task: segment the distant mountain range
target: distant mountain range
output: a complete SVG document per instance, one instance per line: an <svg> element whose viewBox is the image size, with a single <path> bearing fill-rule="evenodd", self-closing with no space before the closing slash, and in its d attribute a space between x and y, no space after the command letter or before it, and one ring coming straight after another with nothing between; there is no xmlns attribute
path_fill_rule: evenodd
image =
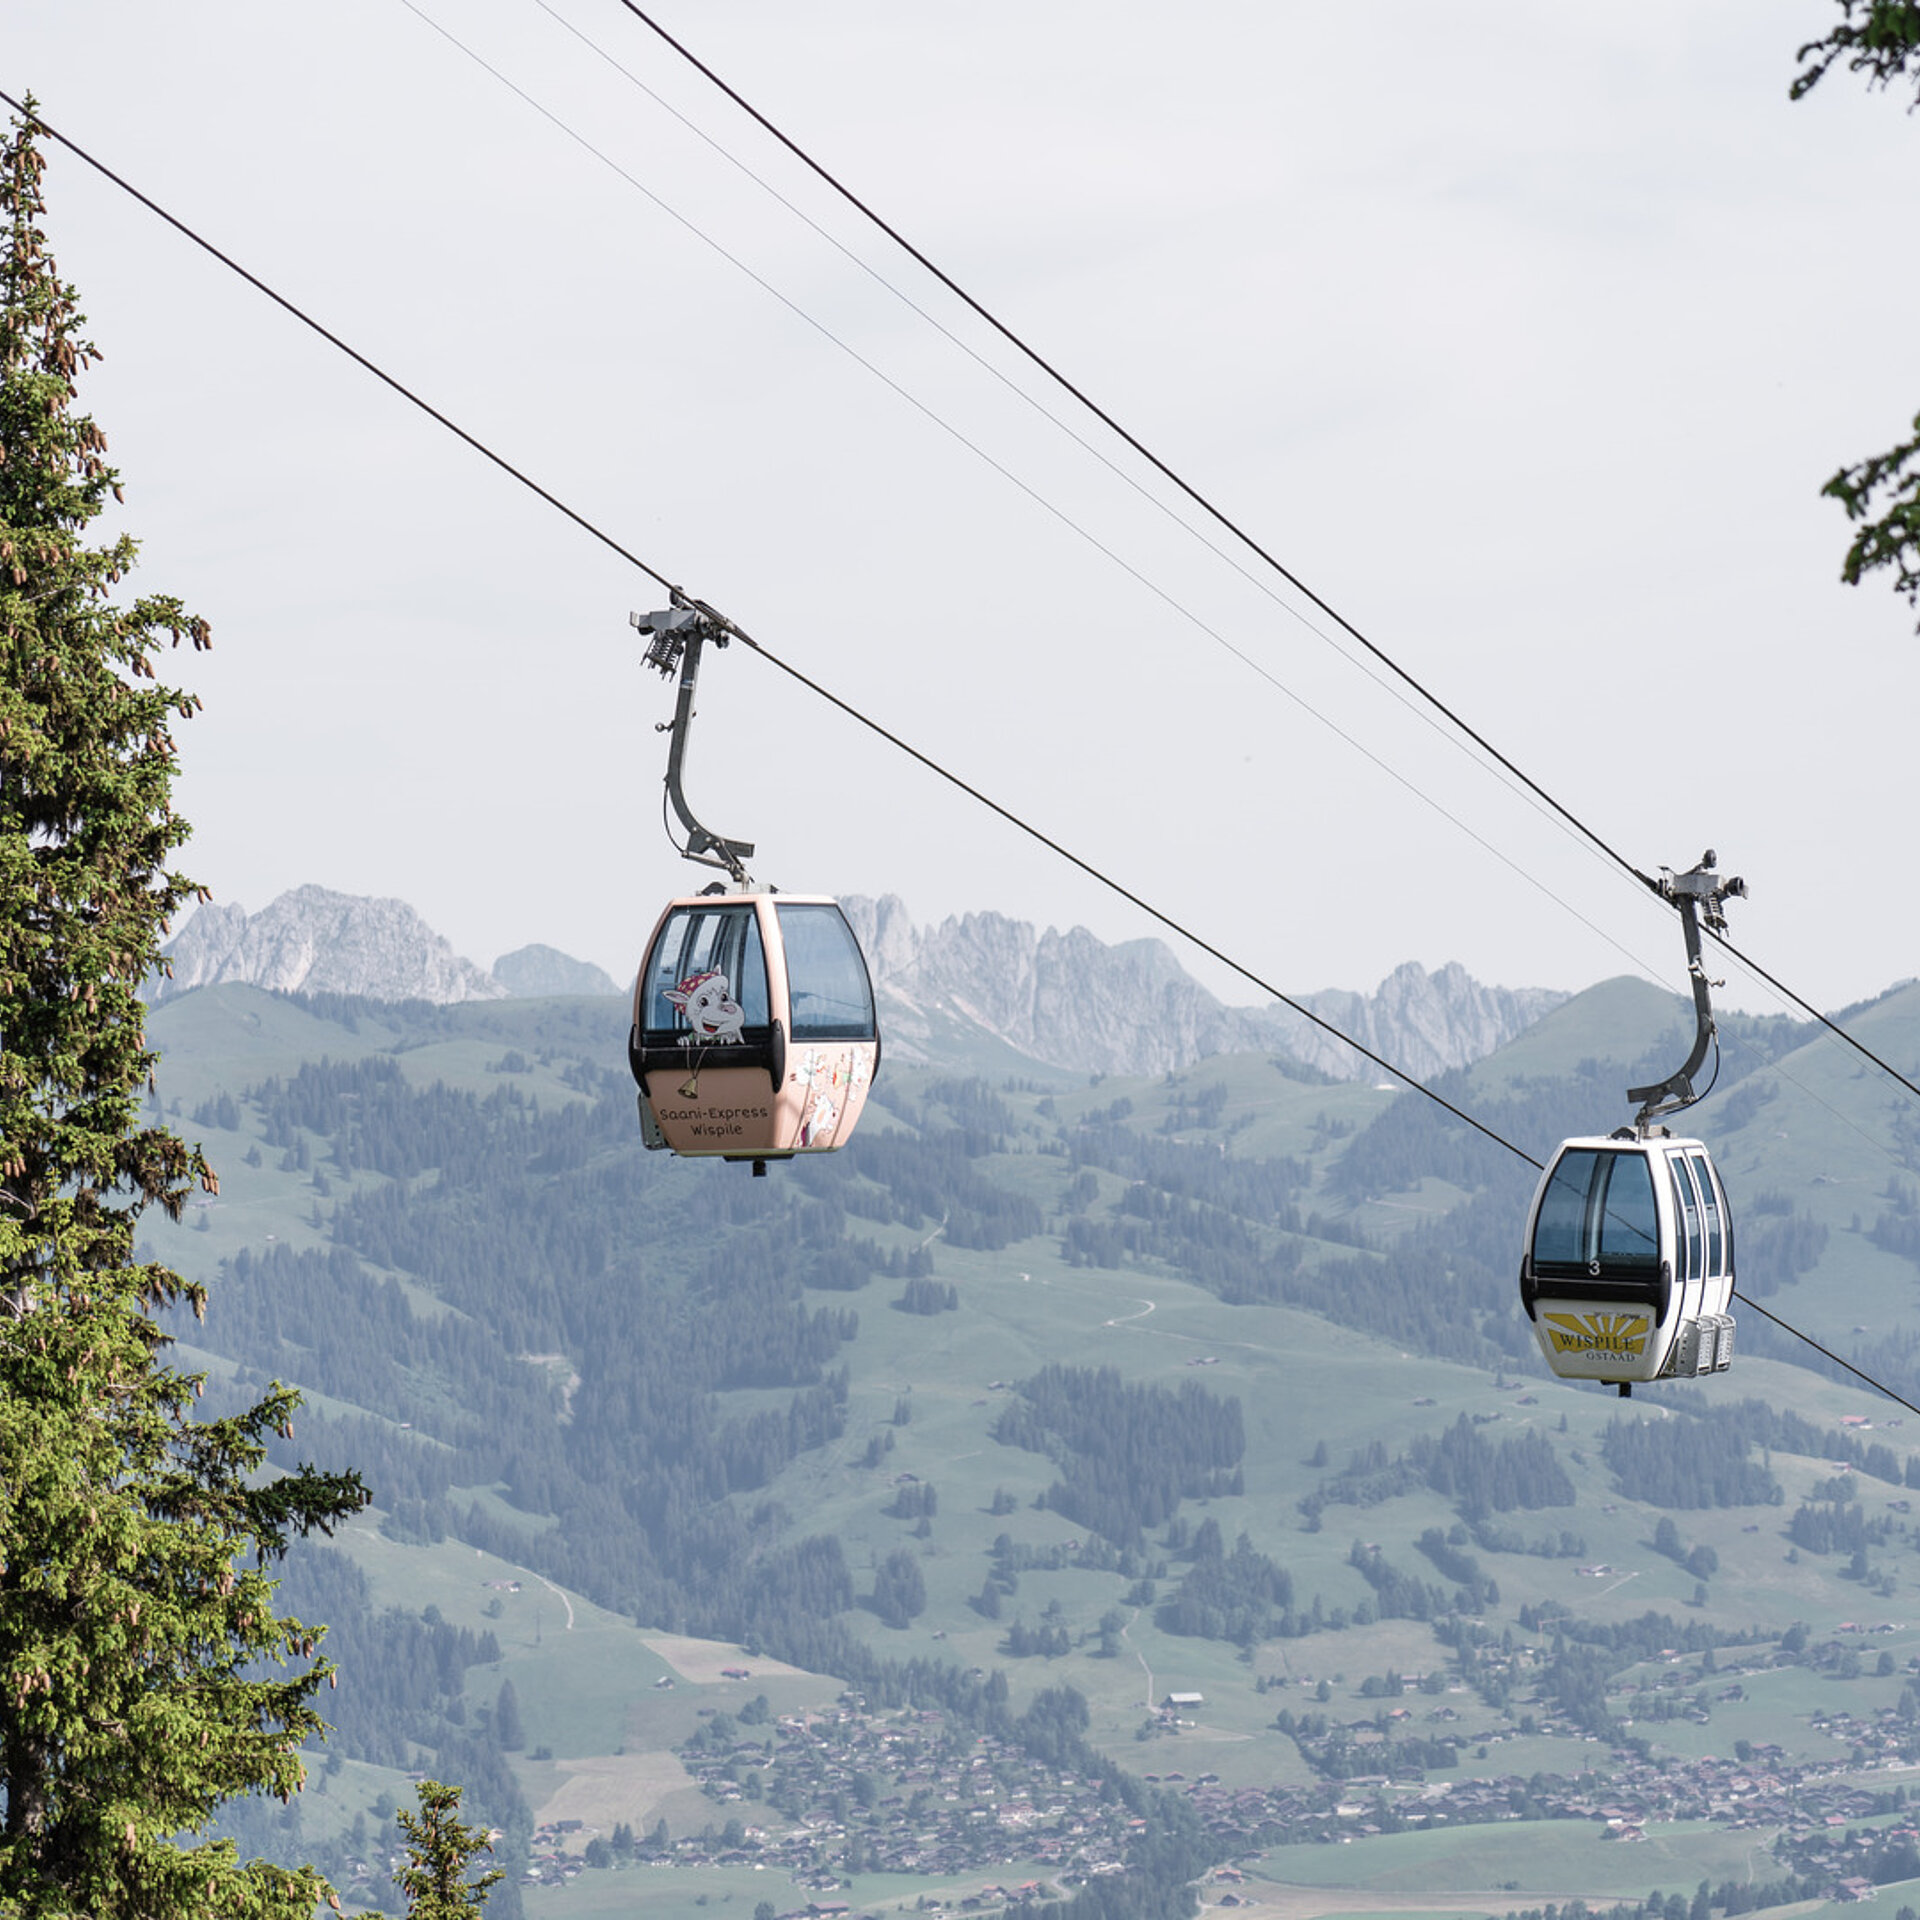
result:
<svg viewBox="0 0 1920 1920"><path fill-rule="evenodd" d="M1739 1356L1730 1378L1620 1398L1548 1374L1514 1286L1534 1164L1560 1138L1623 1121L1627 1087L1671 1068L1691 1035L1691 1003L1634 978L1588 987L1464 1070L1457 1113L1353 1079L1328 1083L1273 1047L1281 1015L1218 1007L1151 941L1115 947L982 914L916 929L895 901L854 901L894 1037L857 1139L752 1176L642 1148L617 995L511 997L501 987L574 978L564 955L519 956L464 1006L427 1005L431 980L484 981L402 906L309 893L207 925L180 968L274 964L308 999L224 983L153 1009L157 1104L221 1171L220 1189L142 1221L142 1252L212 1290L204 1322L183 1305L166 1322L218 1413L277 1377L311 1396L270 1460L364 1474L378 1510L287 1557L282 1605L329 1628L336 1770L303 1796L299 1845L362 1911L382 1891L411 1774L461 1783L468 1816L495 1830L509 1898L540 1876L587 1914L669 1888L674 1912L794 1881L857 1912L921 1905L1166 1920L1207 1861L1298 1884L1308 1854L1368 1886L1400 1885L1618 1889L1643 1831L1667 1884L1714 1884L1747 1849L1764 1911L1912 1866L1898 1833L1870 1854L1865 1761L1920 1762L1911 1712L1917 1441L1898 1424L1920 1400L1920 1136L1908 1107L1808 1024L1729 1013L1718 1086L1696 1115L1740 1218ZM1390 1052L1470 1047L1524 1002L1409 967L1374 992L1314 1002ZM1920 1058L1920 983L1848 1011L1847 1026L1883 1060ZM228 1834L271 1859L290 1842L282 1809L244 1800L222 1816ZM1000 1886L1041 1878L1063 1897L1084 1879L1123 1904L1007 1903ZM1161 1062L1247 1034L1256 1045L1168 1072Z"/></svg>
<svg viewBox="0 0 1920 1920"><path fill-rule="evenodd" d="M879 995L887 1046L914 1060L949 1051L940 1029L972 1024L1046 1065L1104 1072L1173 1072L1209 1055L1254 1051L1285 1054L1336 1079L1365 1079L1380 1072L1350 1048L1288 1007L1228 1008L1184 972L1164 942L1148 938L1109 947L1081 927L1064 934L986 912L951 918L936 927L915 928L896 896L841 902L867 952ZM1484 987L1453 962L1432 973L1409 961L1368 994L1331 990L1295 996L1311 1012L1418 1077L1469 1064L1493 1052L1570 996L1552 989Z"/></svg>
<svg viewBox="0 0 1920 1920"><path fill-rule="evenodd" d="M1110 948L1082 926L1063 933L994 914L968 914L917 928L896 896L842 900L872 969L887 1046L900 1061L955 1057L988 1043L1045 1066L1097 1073L1168 1073L1215 1053L1276 1052L1338 1079L1365 1079L1380 1069L1287 1006L1225 1006L1185 971L1161 941L1146 938ZM166 949L174 974L153 984L156 1000L233 982L285 993L345 993L375 1000L495 1000L623 993L607 971L550 947L523 947L494 961L491 972L462 957L403 900L367 899L318 887L297 887L254 915L237 906L203 905ZM1409 959L1370 994L1327 991L1297 997L1313 1014L1420 1077L1480 1061L1568 998L1545 987L1485 987L1453 962L1433 974Z"/></svg>
<svg viewBox="0 0 1920 1920"><path fill-rule="evenodd" d="M165 950L172 976L154 982L151 996L156 1002L206 986L239 982L281 992L336 992L388 1002L418 999L440 1004L514 997L617 993L619 989L603 969L537 944L502 957L491 972L462 957L407 904L397 899L358 897L308 884L282 895L252 916L239 906L210 903L199 908Z"/></svg>
<svg viewBox="0 0 1920 1920"><path fill-rule="evenodd" d="M996 913L973 913L917 928L897 896L842 901L870 960L889 1054L910 1061L947 1058L989 1045L1046 1066L1104 1073L1162 1073L1211 1055L1254 1051L1279 1054L1338 1079L1367 1079L1380 1070L1290 1007L1229 1008L1184 972L1165 943L1149 938L1109 947L1083 928L1043 931ZM334 992L390 1002L418 999L439 1003L623 992L603 969L540 944L522 948L485 969L460 956L403 901L357 897L304 885L251 916L238 906L203 905L166 949L173 973L153 986L156 1001L216 984L241 983L284 992ZM1307 1010L1418 1077L1469 1064L1497 1050L1569 997L1557 990L1484 986L1452 962L1433 973L1409 961L1369 993L1329 990L1296 996Z"/></svg>

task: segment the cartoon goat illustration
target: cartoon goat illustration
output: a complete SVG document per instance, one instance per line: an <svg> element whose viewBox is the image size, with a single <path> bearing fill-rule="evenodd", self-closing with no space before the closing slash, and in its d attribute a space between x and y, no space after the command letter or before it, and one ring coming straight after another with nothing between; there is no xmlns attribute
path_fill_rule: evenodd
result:
<svg viewBox="0 0 1920 1920"><path fill-rule="evenodd" d="M679 1037L681 1045L712 1044L735 1044L743 1041L744 1011L731 997L727 977L719 971L710 971L687 977L676 988L667 989L664 997L686 1015L691 1031Z"/></svg>
<svg viewBox="0 0 1920 1920"><path fill-rule="evenodd" d="M814 1146L831 1131L838 1117L837 1110L826 1092L817 1092L807 1117L799 1133L798 1146L803 1150Z"/></svg>

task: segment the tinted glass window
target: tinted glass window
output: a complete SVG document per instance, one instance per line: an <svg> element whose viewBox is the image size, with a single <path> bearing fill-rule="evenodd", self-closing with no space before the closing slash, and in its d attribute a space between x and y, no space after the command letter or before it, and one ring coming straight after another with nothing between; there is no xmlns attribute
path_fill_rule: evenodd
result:
<svg viewBox="0 0 1920 1920"><path fill-rule="evenodd" d="M1585 1151L1568 1152L1556 1163L1538 1212L1532 1251L1536 1267L1584 1268L1587 1263L1588 1197L1601 1155Z"/></svg>
<svg viewBox="0 0 1920 1920"><path fill-rule="evenodd" d="M830 904L788 904L775 902L789 979L791 1036L795 1041L873 1039L876 1031L872 991L866 966L851 930L838 908Z"/></svg>
<svg viewBox="0 0 1920 1920"><path fill-rule="evenodd" d="M1659 1225L1650 1165L1642 1154L1611 1154L1610 1178L1598 1204L1600 1256L1603 1272L1644 1273L1657 1270L1659 1263Z"/></svg>
<svg viewBox="0 0 1920 1920"><path fill-rule="evenodd" d="M754 908L746 903L677 909L664 926L649 957L645 1009L648 1035L694 1038L696 1031L723 1044L727 1034L768 1027L770 1019L765 959Z"/></svg>
<svg viewBox="0 0 1920 1920"><path fill-rule="evenodd" d="M1687 1215L1688 1195L1682 1171L1678 1164L1669 1161L1675 1221L1684 1221ZM1689 1279L1699 1277L1689 1259L1689 1244L1687 1236L1683 1230L1675 1236L1676 1267L1675 1278L1683 1283Z"/></svg>
<svg viewBox="0 0 1920 1920"><path fill-rule="evenodd" d="M1691 1274L1700 1275L1707 1273L1702 1212L1691 1170L1687 1165L1684 1156L1676 1156L1672 1162L1676 1175L1677 1189L1681 1205L1679 1237L1684 1240L1687 1269Z"/></svg>
<svg viewBox="0 0 1920 1920"><path fill-rule="evenodd" d="M1700 1192L1707 1238L1707 1273L1717 1276L1727 1271L1721 1210L1717 1191L1709 1163L1703 1154L1694 1154L1689 1156Z"/></svg>
<svg viewBox="0 0 1920 1920"><path fill-rule="evenodd" d="M1543 1196L1533 1242L1534 1269L1543 1274L1585 1272L1597 1278L1638 1278L1659 1269L1659 1228L1651 1173L1646 1154L1576 1148L1561 1157Z"/></svg>

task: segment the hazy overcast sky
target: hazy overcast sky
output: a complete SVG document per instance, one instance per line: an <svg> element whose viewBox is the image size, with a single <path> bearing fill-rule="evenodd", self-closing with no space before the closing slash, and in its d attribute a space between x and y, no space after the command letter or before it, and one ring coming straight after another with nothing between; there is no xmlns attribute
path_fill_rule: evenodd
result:
<svg viewBox="0 0 1920 1920"><path fill-rule="evenodd" d="M1479 0L1314 4L659 0L658 20L1631 861L1686 866L1709 844L1753 884L1733 937L1805 996L1833 1006L1920 971L1911 860L1920 642L1890 589L1837 584L1846 523L1817 489L1838 464L1891 446L1920 405L1920 119L1842 74L1790 105L1795 48L1835 17L1831 0ZM1371 985L1402 960L1460 961L1486 981L1573 987L1626 970L1683 983L1675 921L1325 638L1333 628L1195 513L612 0L350 0L296 10L231 0L9 0L0 85L38 94L46 118L630 548L836 692L1287 990ZM83 390L123 471L144 589L176 592L214 623L216 651L181 667L207 708L182 734L188 870L249 911L301 882L405 898L477 961L539 939L627 974L662 899L705 875L673 858L658 819L670 686L642 672L627 615L664 595L76 160L51 155L49 234L106 356ZM757 875L789 889L900 894L918 921L983 908L1125 940L1157 927L738 647L709 661L687 784L709 827L758 842ZM1736 974L1729 1000L1773 1004Z"/></svg>

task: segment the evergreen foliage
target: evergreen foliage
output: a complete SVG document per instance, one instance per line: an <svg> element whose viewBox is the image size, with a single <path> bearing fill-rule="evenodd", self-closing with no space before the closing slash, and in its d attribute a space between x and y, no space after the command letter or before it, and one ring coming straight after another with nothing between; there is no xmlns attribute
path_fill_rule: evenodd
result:
<svg viewBox="0 0 1920 1920"><path fill-rule="evenodd" d="M406 1896L409 1920L455 1920L483 1909L489 1889L503 1877L500 1869L488 1869L476 1879L468 1880L468 1867L476 1854L492 1849L484 1831L464 1825L459 1819L460 1790L428 1778L418 1784L419 1814L401 1808L396 1816L407 1841L408 1861L394 1876Z"/></svg>
<svg viewBox="0 0 1920 1920"><path fill-rule="evenodd" d="M1143 1547L1145 1530L1170 1520L1183 1498L1202 1498L1233 1491L1246 1441L1238 1400L1221 1401L1189 1381L1176 1390L1123 1382L1117 1368L1075 1368L1054 1364L1019 1386L1021 1398L1003 1412L992 1431L1000 1442L1053 1456L1063 1475L1043 1496L1045 1504L1125 1549Z"/></svg>
<svg viewBox="0 0 1920 1920"><path fill-rule="evenodd" d="M926 1316L959 1309L959 1294L955 1285L924 1277L908 1278L903 1295L893 1304L903 1312Z"/></svg>
<svg viewBox="0 0 1920 1920"><path fill-rule="evenodd" d="M1408 1448L1408 1457L1434 1491L1454 1499L1463 1517L1470 1522L1490 1512L1575 1505L1575 1490L1544 1432L1532 1428L1494 1445L1464 1414L1439 1438L1418 1437Z"/></svg>
<svg viewBox="0 0 1920 1920"><path fill-rule="evenodd" d="M1481 1614L1499 1602L1498 1583L1486 1576L1473 1556L1454 1544L1437 1527L1424 1530L1416 1541L1416 1547L1445 1578L1455 1582L1459 1590L1455 1602L1461 1612Z"/></svg>
<svg viewBox="0 0 1920 1920"><path fill-rule="evenodd" d="M1292 1620L1293 1580L1284 1568L1254 1548L1247 1533L1240 1534L1231 1553L1222 1553L1219 1529L1201 1530L1208 1550L1199 1553L1176 1594L1158 1608L1155 1621L1166 1631L1227 1641L1248 1647L1275 1635L1298 1630Z"/></svg>
<svg viewBox="0 0 1920 1920"><path fill-rule="evenodd" d="M1766 1297L1815 1268L1830 1239L1830 1230L1803 1211L1789 1211L1784 1217L1763 1219L1743 1232L1739 1249L1739 1274L1741 1289L1755 1298Z"/></svg>
<svg viewBox="0 0 1920 1920"><path fill-rule="evenodd" d="M904 1629L926 1606L926 1593L924 1580L916 1555L903 1548L892 1551L876 1569L872 1608L886 1626Z"/></svg>
<svg viewBox="0 0 1920 1920"><path fill-rule="evenodd" d="M1602 1454L1625 1495L1662 1508L1683 1509L1780 1503L1783 1491L1768 1467L1750 1459L1749 1433L1765 1423L1752 1416L1743 1420L1712 1419L1687 1422L1613 1419L1603 1431Z"/></svg>
<svg viewBox="0 0 1920 1920"><path fill-rule="evenodd" d="M383 1417L332 1416L312 1426L337 1457L362 1460L395 1529L414 1538L446 1532L540 1568L609 1606L680 1627L785 1646L789 1625L804 1637L854 1600L838 1541L766 1545L779 1520L728 1501L757 1491L797 1454L836 1438L845 1427L845 1374L828 1368L858 1324L848 1307L810 1304L797 1266L848 1244L839 1206L790 1193L755 1202L742 1187L681 1166L671 1181L633 1149L630 1090L544 1110L515 1085L481 1096L411 1082L382 1057L327 1064L247 1088L241 1104L269 1136L389 1177L360 1183L333 1215L329 1250L244 1250L224 1266L216 1313L220 1347L257 1371L297 1364L304 1381ZM448 1487L501 1484L527 1521L447 1508ZM412 1274L460 1311L416 1314L405 1290L369 1265ZM785 1401L727 1418L715 1395L736 1387L788 1389ZM697 1217L687 1264L651 1258L652 1244ZM566 1387L526 1354L578 1354L577 1378Z"/></svg>
<svg viewBox="0 0 1920 1920"><path fill-rule="evenodd" d="M271 1568L294 1538L357 1510L366 1497L355 1476L301 1470L261 1480L269 1433L290 1431L299 1396L274 1384L257 1403L203 1421L193 1410L203 1380L168 1367L154 1308L205 1296L134 1249L135 1222L152 1205L177 1219L195 1183L215 1185L203 1156L141 1114L152 1066L139 994L168 919L196 890L166 865L188 830L172 809L173 727L197 702L154 678L161 642L207 645L206 625L170 596L108 601L136 557L125 534L89 548L83 534L120 492L99 427L77 408L76 377L96 356L43 239L42 171L30 106L0 156L0 1068L0 1884L0 1909L18 1915L310 1915L325 1885L311 1870L239 1863L230 1843L203 1839L215 1811L230 1796L294 1793L302 1779L299 1745L323 1725L312 1700L331 1672L306 1625L277 1615Z"/></svg>
<svg viewBox="0 0 1920 1920"><path fill-rule="evenodd" d="M1155 1138L1112 1122L1075 1130L1067 1145L1076 1168L1098 1166L1129 1178L1116 1219L1069 1218L1062 1247L1070 1265L1118 1268L1130 1261L1157 1260L1233 1305L1285 1299L1287 1278L1299 1268L1301 1220L1293 1199L1310 1175L1305 1165L1294 1159L1234 1160L1208 1145Z"/></svg>
<svg viewBox="0 0 1920 1920"><path fill-rule="evenodd" d="M1843 563L1842 578L1851 586L1876 569L1893 569L1895 589L1920 608L1920 415L1915 415L1912 436L1885 452L1841 469L1823 486L1822 493L1837 500L1857 529ZM1912 84L1920 102L1920 0L1837 0L1842 20L1825 36L1801 46L1796 57L1803 63L1789 90L1796 100L1809 91L1837 64L1864 76L1869 87L1890 88L1897 83Z"/></svg>
<svg viewBox="0 0 1920 1920"><path fill-rule="evenodd" d="M526 1745L525 1733L519 1710L517 1693L510 1680L504 1680L499 1690L493 1712L492 1729L495 1741L505 1751L518 1751Z"/></svg>
<svg viewBox="0 0 1920 1920"><path fill-rule="evenodd" d="M1045 1223L1038 1207L1029 1197L999 1187L975 1164L999 1148L998 1136L980 1128L940 1128L917 1135L903 1130L861 1131L850 1145L811 1176L815 1188L861 1216L914 1228L936 1226L944 1240L957 1247L993 1251L1038 1234Z"/></svg>
<svg viewBox="0 0 1920 1920"><path fill-rule="evenodd" d="M1574 1505L1574 1489L1547 1436L1535 1428L1493 1444L1464 1413L1443 1434L1416 1436L1403 1455L1390 1460L1382 1442L1357 1451L1347 1469L1325 1481L1298 1503L1311 1525L1317 1526L1327 1506L1334 1504L1370 1506L1424 1487L1452 1499L1469 1526L1483 1526L1489 1513Z"/></svg>

